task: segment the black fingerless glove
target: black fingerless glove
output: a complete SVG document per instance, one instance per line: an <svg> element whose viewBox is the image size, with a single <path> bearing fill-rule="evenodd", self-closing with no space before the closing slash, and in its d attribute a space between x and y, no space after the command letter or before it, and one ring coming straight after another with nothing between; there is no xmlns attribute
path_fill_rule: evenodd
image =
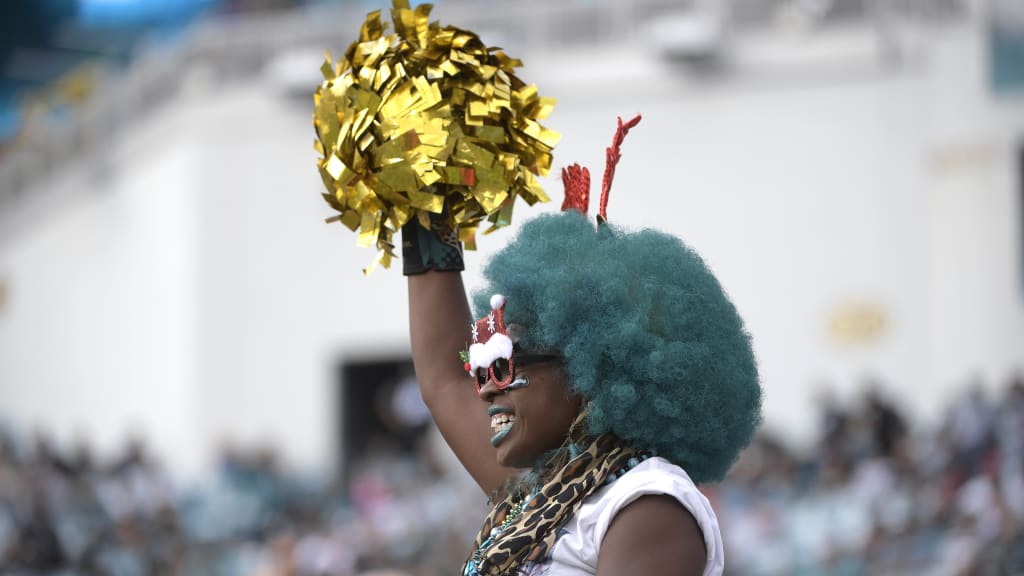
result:
<svg viewBox="0 0 1024 576"><path fill-rule="evenodd" d="M407 276L421 274L430 270L443 271L464 271L462 245L458 239L457 232L451 228L446 215L430 214L431 230L425 229L415 217L402 227L402 248L403 274Z"/></svg>

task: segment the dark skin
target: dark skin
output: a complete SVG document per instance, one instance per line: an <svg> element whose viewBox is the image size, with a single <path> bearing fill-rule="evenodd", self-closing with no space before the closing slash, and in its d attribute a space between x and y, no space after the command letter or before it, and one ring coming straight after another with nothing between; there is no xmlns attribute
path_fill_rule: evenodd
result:
<svg viewBox="0 0 1024 576"><path fill-rule="evenodd" d="M472 383L458 359L458 353L466 348L471 339L470 327L472 319L460 273L454 272L428 272L408 277L411 342L415 369L422 396L443 436L461 463L486 494L494 494L517 469L500 466L496 461L494 448L490 443L490 420Z"/></svg>
<svg viewBox="0 0 1024 576"><path fill-rule="evenodd" d="M520 470L499 465L490 439L492 433L484 402L494 402L499 394L516 394L521 391L499 392L490 384L483 387L479 396L475 387L458 360L458 354L471 340L470 327L473 320L460 273L454 272L428 272L408 277L411 339L414 363L423 398L448 445L486 495L496 494L510 476ZM654 576L699 576L703 572L706 555L702 533L692 515L672 497L651 495L638 498L615 516L602 542L597 569L597 575L644 574Z"/></svg>
<svg viewBox="0 0 1024 576"><path fill-rule="evenodd" d="M636 574L673 575L699 575L703 573L706 560L706 552L702 533L695 519L677 500L669 496L649 495L639 498L627 506L614 517L602 543L598 559L597 576Z"/></svg>

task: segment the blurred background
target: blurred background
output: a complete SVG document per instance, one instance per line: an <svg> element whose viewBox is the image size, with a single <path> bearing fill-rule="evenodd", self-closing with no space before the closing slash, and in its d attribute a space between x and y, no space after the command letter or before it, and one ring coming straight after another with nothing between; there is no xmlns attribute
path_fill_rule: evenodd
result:
<svg viewBox="0 0 1024 576"><path fill-rule="evenodd" d="M315 165L312 99L326 48L338 56L355 37L367 11L390 6L384 0L8 0L0 10L0 570L5 574L256 574L260 575L451 574L459 568L488 505L439 440L418 395L410 361L403 280L398 270L360 273L374 256L330 218ZM517 0L442 0L433 17L472 30L525 62L520 76L559 102L547 125L562 133L554 170L577 161L599 173L618 116L645 115L625 144L608 213L616 224L658 227L682 237L705 257L737 304L753 336L766 394L764 428L723 484L705 487L724 527L729 574L1022 574L1024 563L1024 5L1015 0ZM515 224L467 255L468 285L479 285L479 266L511 237ZM531 212L557 209L562 184L551 177L544 182L555 202Z"/></svg>

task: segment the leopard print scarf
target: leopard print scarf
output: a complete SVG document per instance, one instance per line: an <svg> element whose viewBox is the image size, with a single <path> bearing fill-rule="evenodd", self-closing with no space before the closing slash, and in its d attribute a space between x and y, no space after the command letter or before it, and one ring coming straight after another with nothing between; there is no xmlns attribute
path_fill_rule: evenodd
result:
<svg viewBox="0 0 1024 576"><path fill-rule="evenodd" d="M542 562L547 558L557 538L559 529L577 512L585 498L603 486L608 479L636 465L646 454L630 447L611 433L594 438L585 435L586 425L574 425L570 430L566 445L546 460L537 472L544 485L534 490L514 489L496 505L486 519L475 541L472 554L463 567L463 574L469 576L501 576L514 574L519 566L525 563Z"/></svg>

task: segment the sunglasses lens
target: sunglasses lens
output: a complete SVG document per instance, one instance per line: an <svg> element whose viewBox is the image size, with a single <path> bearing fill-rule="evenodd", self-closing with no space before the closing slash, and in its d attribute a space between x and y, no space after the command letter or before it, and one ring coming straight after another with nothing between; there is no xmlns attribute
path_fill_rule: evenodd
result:
<svg viewBox="0 0 1024 576"><path fill-rule="evenodd" d="M492 365L492 369L495 380L498 382L504 381L509 373L509 364L507 359L499 358Z"/></svg>

